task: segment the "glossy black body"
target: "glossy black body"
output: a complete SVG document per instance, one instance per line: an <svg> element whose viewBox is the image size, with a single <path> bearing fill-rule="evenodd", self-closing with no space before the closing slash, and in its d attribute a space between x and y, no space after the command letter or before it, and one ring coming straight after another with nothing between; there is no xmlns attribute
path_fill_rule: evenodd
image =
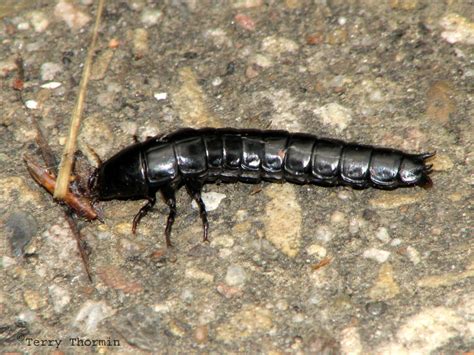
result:
<svg viewBox="0 0 474 355"><path fill-rule="evenodd" d="M121 151L100 166L93 177L91 187L98 199L147 199L151 201L148 211L154 203L154 196L159 190L163 193L166 201L174 198L174 191L185 185L203 209L204 205L200 199L200 193L203 183L231 182L257 183L261 181L280 182L285 181L300 184L315 184L325 186L346 185L358 188L372 187L386 189L425 184L430 181L428 175L430 167L425 164L425 159L433 154L409 154L396 150L343 142L338 140L318 138L312 135L282 131L272 131L204 128L202 129L183 129L165 136L153 138L141 143L137 143ZM137 217L138 221L147 211Z"/></svg>

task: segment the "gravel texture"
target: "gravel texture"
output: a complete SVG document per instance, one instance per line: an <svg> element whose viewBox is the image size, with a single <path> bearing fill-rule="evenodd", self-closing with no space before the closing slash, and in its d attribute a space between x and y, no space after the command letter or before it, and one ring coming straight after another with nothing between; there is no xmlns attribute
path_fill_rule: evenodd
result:
<svg viewBox="0 0 474 355"><path fill-rule="evenodd" d="M435 151L433 188L387 191L272 184L209 185L204 188L209 202L210 244L202 243L201 219L184 190L178 193L178 216L172 233L173 249L166 250L163 234L168 209L162 202L142 221L135 236L131 234L131 220L144 201L113 201L100 203L105 223L78 221L88 247L93 280L89 283L61 207L29 177L22 160L25 153L39 157L31 117L36 117L55 153L61 154L88 47L96 6L93 0L20 1L6 0L0 6L0 351L42 353L58 349L64 353L97 351L118 354L143 352L172 353L460 353L474 350L474 268L472 227L474 48L474 5L469 1L388 0L176 1L108 1L103 17L79 143L83 161L94 164L93 151L105 159L134 141L182 127L207 126L290 130L416 152ZM23 96L28 108L23 107L14 88L18 72L14 58L23 57L25 73Z"/></svg>

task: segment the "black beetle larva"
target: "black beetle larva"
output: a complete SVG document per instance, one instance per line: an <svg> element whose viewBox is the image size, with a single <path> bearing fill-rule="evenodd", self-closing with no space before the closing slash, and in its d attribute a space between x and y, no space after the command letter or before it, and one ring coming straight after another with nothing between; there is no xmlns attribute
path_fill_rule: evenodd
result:
<svg viewBox="0 0 474 355"><path fill-rule="evenodd" d="M384 189L413 186L425 186L431 183L429 176L432 167L424 162L435 153L410 154L397 150L343 142L338 140L320 138L307 134L268 130L202 128L204 129L182 129L168 135L156 137L132 145L119 152L99 166L89 179L89 187L94 198L100 200L123 199L148 199L147 204L142 207L133 220L133 232L140 220L155 204L157 191L161 193L170 210L165 232L167 246L171 245L170 235L176 212L175 193L183 185L199 206L204 229L204 240L208 240L208 224L206 210L200 194L203 184L220 181L230 183L234 182L255 183L262 181L278 182L285 181L298 184L315 184L325 186L345 185L360 188L374 187Z"/></svg>

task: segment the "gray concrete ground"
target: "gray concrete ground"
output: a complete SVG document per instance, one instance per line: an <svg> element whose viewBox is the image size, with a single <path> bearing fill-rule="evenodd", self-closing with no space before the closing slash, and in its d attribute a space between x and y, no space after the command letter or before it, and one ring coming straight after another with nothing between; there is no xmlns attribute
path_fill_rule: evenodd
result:
<svg viewBox="0 0 474 355"><path fill-rule="evenodd" d="M105 223L79 221L90 252L93 283L87 281L75 243L59 206L30 179L22 160L23 153L37 154L31 117L36 116L56 154L61 154L87 50L96 7L92 0L56 1L4 1L0 8L0 209L2 225L0 243L0 348L4 351L50 352L169 353L456 353L474 350L474 269L472 229L472 154L474 6L471 1L388 0L184 1L109 1L104 12L79 146L86 157L91 158L91 147L104 159L139 138L172 131L180 127L210 126L290 130L416 152L436 151L432 190L417 188L390 191L269 184L207 185L205 189L211 229L209 246L201 242L200 216L183 190L178 195L178 215L173 233L174 250L166 250L163 235L167 210L162 202L143 221L136 236L131 235L131 220L144 201L101 202ZM17 75L15 56L23 57L26 79L23 95L29 108L23 108L12 86Z"/></svg>

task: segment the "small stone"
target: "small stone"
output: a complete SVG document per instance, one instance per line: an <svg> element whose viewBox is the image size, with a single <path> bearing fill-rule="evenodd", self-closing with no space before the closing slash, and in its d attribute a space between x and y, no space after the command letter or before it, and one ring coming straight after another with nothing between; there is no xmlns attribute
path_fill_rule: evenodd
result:
<svg viewBox="0 0 474 355"><path fill-rule="evenodd" d="M397 238L396 238L392 240L390 244L390 246L395 247L401 245L402 243L401 239Z"/></svg>
<svg viewBox="0 0 474 355"><path fill-rule="evenodd" d="M421 261L419 253L416 249L411 246L409 246L406 248L406 252L408 257L413 264L416 265Z"/></svg>
<svg viewBox="0 0 474 355"><path fill-rule="evenodd" d="M187 268L185 272L185 277L192 279L203 281L207 283L213 283L214 281L214 275L210 274L198 269L194 268Z"/></svg>
<svg viewBox="0 0 474 355"><path fill-rule="evenodd" d="M211 244L210 242L211 247L215 247L230 248L234 245L235 241L233 240L235 239L228 235L224 235L222 236L217 236L211 239Z"/></svg>
<svg viewBox="0 0 474 355"><path fill-rule="evenodd" d="M341 132L346 129L349 124L352 120L352 111L349 109L342 106L337 103L330 103L314 110L314 113L320 118L322 123L331 127L337 131L337 132Z"/></svg>
<svg viewBox="0 0 474 355"><path fill-rule="evenodd" d="M229 286L223 283L218 285L217 285L216 289L218 293L225 297L225 298L229 299L242 296L243 293L241 288L239 287Z"/></svg>
<svg viewBox="0 0 474 355"><path fill-rule="evenodd" d="M111 62L114 55L114 49L107 48L100 53L96 58L93 63L90 76L90 80L101 80L105 78L106 74ZM110 93L109 85L114 85L118 86L118 84L113 83L108 85L107 89Z"/></svg>
<svg viewBox="0 0 474 355"><path fill-rule="evenodd" d="M82 332L86 333L90 333L95 332L100 322L107 318L112 316L115 312L112 308L107 305L104 301L95 301L87 300L82 306L78 312L74 320L73 325L79 328Z"/></svg>
<svg viewBox="0 0 474 355"><path fill-rule="evenodd" d="M317 240L319 240L325 243L329 242L334 236L334 233L331 228L325 225L321 225L316 227L315 233Z"/></svg>
<svg viewBox="0 0 474 355"><path fill-rule="evenodd" d="M363 256L365 258L374 260L380 263L384 263L389 258L390 254L390 252L389 251L373 248L371 248L364 251Z"/></svg>
<svg viewBox="0 0 474 355"><path fill-rule="evenodd" d="M234 0L232 3L232 7L235 8L246 8L246 9L250 8L259 7L263 5L263 0Z"/></svg>
<svg viewBox="0 0 474 355"><path fill-rule="evenodd" d="M139 28L134 31L133 42L133 53L136 59L140 59L142 58L148 53L149 49L149 37L147 29Z"/></svg>
<svg viewBox="0 0 474 355"><path fill-rule="evenodd" d="M386 311L387 309L387 305L385 302L381 301L376 301L372 302L368 302L365 307L365 308L367 312L368 313L373 316L379 316L383 315Z"/></svg>
<svg viewBox="0 0 474 355"><path fill-rule="evenodd" d="M223 83L223 79L221 77L217 77L212 80L212 85L216 87L221 85Z"/></svg>
<svg viewBox="0 0 474 355"><path fill-rule="evenodd" d="M322 246L318 244L311 244L306 250L307 254L311 256L314 255L318 256L317 257L322 259L322 258L326 257L327 253L327 249Z"/></svg>
<svg viewBox="0 0 474 355"><path fill-rule="evenodd" d="M54 285L49 286L48 289L49 295L53 304L53 308L56 313L61 313L66 306L70 303L71 299L70 295L68 290L57 285L52 284Z"/></svg>
<svg viewBox="0 0 474 355"><path fill-rule="evenodd" d="M115 266L109 266L105 267L102 267L97 270L97 273L100 278L107 286L117 290L120 290L128 294L132 294L139 293L143 291L143 287L139 281L134 281L128 276L119 268Z"/></svg>
<svg viewBox="0 0 474 355"><path fill-rule="evenodd" d="M389 299L395 297L400 291L399 287L394 278L393 271L393 267L389 263L385 263L380 267L378 277L376 281L369 291L369 295L372 300L380 301Z"/></svg>
<svg viewBox="0 0 474 355"><path fill-rule="evenodd" d="M231 286L239 286L244 284L246 280L246 274L245 269L238 265L230 265L227 269L225 280L226 283Z"/></svg>
<svg viewBox="0 0 474 355"><path fill-rule="evenodd" d="M293 41L283 37L274 36L270 36L263 39L261 47L262 47L262 50L274 56L279 56L285 53L295 53L299 47L297 43Z"/></svg>
<svg viewBox="0 0 474 355"><path fill-rule="evenodd" d="M243 339L252 336L258 336L259 334L263 334L269 331L273 325L272 313L268 310L258 306L250 305L244 305L240 311L231 317L228 322L223 324L217 328L217 339L227 342L230 341L236 341L236 339Z"/></svg>
<svg viewBox="0 0 474 355"><path fill-rule="evenodd" d="M161 92L157 93L154 93L154 97L157 101L166 100L168 95L167 94L166 92Z"/></svg>
<svg viewBox="0 0 474 355"><path fill-rule="evenodd" d="M369 203L372 208L391 209L397 208L406 205L414 204L420 201L425 195L423 192L413 193L409 195L401 192L397 193L397 192L382 191L378 193L376 198L370 200Z"/></svg>
<svg viewBox="0 0 474 355"><path fill-rule="evenodd" d="M199 344L203 344L208 342L209 329L207 325L201 325L197 326L194 332L194 337L197 343Z"/></svg>
<svg viewBox="0 0 474 355"><path fill-rule="evenodd" d="M55 89L61 86L63 84L59 82L50 82L45 84L44 84L40 86L41 88L48 89Z"/></svg>
<svg viewBox="0 0 474 355"><path fill-rule="evenodd" d="M43 307L47 304L47 301L45 297L41 296L41 294L37 291L28 289L23 292L23 296L24 300L28 307L32 310L37 310Z"/></svg>
<svg viewBox="0 0 474 355"><path fill-rule="evenodd" d="M448 155L440 153L441 154L436 154L429 162L429 163L433 164L433 171L441 172L442 171L448 171L452 169L454 165L453 161L451 159Z"/></svg>
<svg viewBox="0 0 474 355"><path fill-rule="evenodd" d="M272 60L266 56L262 54L256 54L250 58L249 63L252 65L257 65L258 67L265 68L271 67L273 64Z"/></svg>
<svg viewBox="0 0 474 355"><path fill-rule="evenodd" d="M22 211L15 211L8 215L4 223L6 230L8 232L8 238L10 242L12 253L16 257L24 255L25 251L25 248L30 242L37 232L38 228L37 223L34 217L29 213Z"/></svg>
<svg viewBox="0 0 474 355"><path fill-rule="evenodd" d="M437 121L440 123L444 123L448 122L451 116L455 112L456 108L456 103L454 99L456 95L451 83L447 81L437 81L431 85L427 92L426 109L426 115L428 119Z"/></svg>
<svg viewBox="0 0 474 355"><path fill-rule="evenodd" d="M180 297L183 302L189 303L193 300L194 296L192 290L188 289L190 288L186 288L181 291Z"/></svg>
<svg viewBox="0 0 474 355"><path fill-rule="evenodd" d="M418 0L389 0L390 7L393 9L408 10L413 10L417 7L418 3Z"/></svg>
<svg viewBox="0 0 474 355"><path fill-rule="evenodd" d="M54 12L54 16L58 17L64 21L72 30L78 30L86 25L90 21L90 17L86 14L70 3L66 0L59 0L55 7Z"/></svg>
<svg viewBox="0 0 474 355"><path fill-rule="evenodd" d="M297 200L294 187L289 184L277 185L279 184L273 184L265 188L265 193L270 199L265 208L265 238L273 244L278 249L289 257L295 257L299 251L301 235L302 214L301 207Z"/></svg>
<svg viewBox="0 0 474 355"><path fill-rule="evenodd" d="M47 62L42 64L40 70L41 80L46 81L50 81L54 79L56 75L62 72L63 71L63 67L61 64L49 62Z"/></svg>
<svg viewBox="0 0 474 355"><path fill-rule="evenodd" d="M206 208L206 211L212 211L216 210L219 206L221 202L226 196L225 194L214 192L205 192L201 194L201 196ZM196 202L193 199L192 206L195 210L199 209Z"/></svg>
<svg viewBox="0 0 474 355"><path fill-rule="evenodd" d="M47 17L43 12L39 11L34 11L29 14L30 21L35 31L36 32L40 33L45 31L49 24L49 21Z"/></svg>
<svg viewBox="0 0 474 355"><path fill-rule="evenodd" d="M144 25L148 27L156 25L159 23L163 16L163 14L160 10L154 9L144 9L141 15L141 21Z"/></svg>
<svg viewBox="0 0 474 355"><path fill-rule="evenodd" d="M347 42L348 36L348 32L346 29L342 28L341 29L337 29L327 34L326 39L326 43L331 44L329 45L342 44L346 42Z"/></svg>
<svg viewBox="0 0 474 355"><path fill-rule="evenodd" d="M338 211L334 211L336 212L333 212L330 218L331 222L331 223L336 224L344 224L346 220L346 216L342 212Z"/></svg>
<svg viewBox="0 0 474 355"><path fill-rule="evenodd" d="M456 43L461 43L470 45L474 45L474 23L470 21L466 18L454 13L449 13L440 20L440 25L446 30L441 33L441 37L451 44Z"/></svg>
<svg viewBox="0 0 474 355"><path fill-rule="evenodd" d="M254 31L256 27L255 21L249 16L245 14L240 13L235 15L234 19L239 26L246 30L250 31Z"/></svg>
<svg viewBox="0 0 474 355"><path fill-rule="evenodd" d="M375 234L375 237L379 240L384 243L386 243L390 242L390 236L388 232L387 228L383 227L379 227L381 228L378 228Z"/></svg>
<svg viewBox="0 0 474 355"><path fill-rule="evenodd" d="M15 62L15 57L13 56L8 59L0 61L0 77L6 77L12 71L16 70L17 68L17 66Z"/></svg>

